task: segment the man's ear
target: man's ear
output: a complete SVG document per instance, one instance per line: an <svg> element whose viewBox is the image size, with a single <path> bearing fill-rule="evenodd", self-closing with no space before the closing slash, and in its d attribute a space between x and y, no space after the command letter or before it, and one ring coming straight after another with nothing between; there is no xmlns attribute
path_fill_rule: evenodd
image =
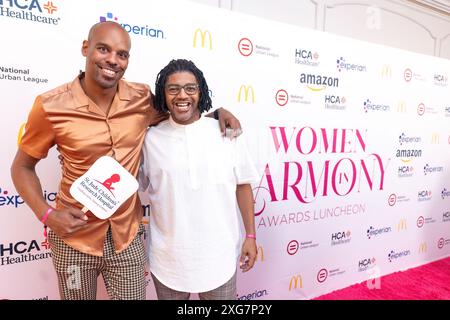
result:
<svg viewBox="0 0 450 320"><path fill-rule="evenodd" d="M86 57L87 55L89 43L88 40L84 40L82 46L81 51L83 56Z"/></svg>

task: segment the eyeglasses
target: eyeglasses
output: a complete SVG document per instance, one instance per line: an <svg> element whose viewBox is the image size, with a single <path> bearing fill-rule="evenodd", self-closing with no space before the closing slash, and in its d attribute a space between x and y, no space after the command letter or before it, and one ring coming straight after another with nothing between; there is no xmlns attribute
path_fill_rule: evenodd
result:
<svg viewBox="0 0 450 320"><path fill-rule="evenodd" d="M166 86L167 93L171 95L177 95L180 93L181 89L184 89L185 93L189 95L193 95L197 93L199 88L199 85L197 84L186 84L183 86L178 85L174 84L170 84Z"/></svg>

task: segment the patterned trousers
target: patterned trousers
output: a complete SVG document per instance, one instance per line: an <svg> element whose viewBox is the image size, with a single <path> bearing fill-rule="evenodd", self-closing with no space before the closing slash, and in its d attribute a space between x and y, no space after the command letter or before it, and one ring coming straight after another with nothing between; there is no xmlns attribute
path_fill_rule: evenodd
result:
<svg viewBox="0 0 450 320"><path fill-rule="evenodd" d="M77 251L66 244L53 232L49 229L48 238L52 253L52 260L58 276L58 282L61 299L68 300L95 300L97 292L97 277L102 274L109 297L114 300L145 300L146 296L145 265L146 261L146 257L144 245L141 236L144 231L143 225L141 225L137 235L130 245L123 251L118 254L115 253L111 230L109 227L106 237L104 245L103 257L94 256Z"/></svg>
<svg viewBox="0 0 450 320"><path fill-rule="evenodd" d="M236 300L236 271L232 278L226 282L226 283L219 287L210 291L198 293L200 300ZM158 299L161 300L188 300L190 296L190 292L182 292L174 290L166 286L159 281L152 273L152 276L154 283Z"/></svg>

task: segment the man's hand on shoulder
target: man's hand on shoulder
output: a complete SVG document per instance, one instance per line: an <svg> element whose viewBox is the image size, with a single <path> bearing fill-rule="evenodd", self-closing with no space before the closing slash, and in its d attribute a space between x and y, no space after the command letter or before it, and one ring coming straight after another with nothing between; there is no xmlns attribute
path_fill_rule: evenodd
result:
<svg viewBox="0 0 450 320"><path fill-rule="evenodd" d="M227 110L223 108L220 108L216 110L218 113L218 118L221 131L222 135L231 138L238 137L242 132L242 130L240 122L232 113Z"/></svg>

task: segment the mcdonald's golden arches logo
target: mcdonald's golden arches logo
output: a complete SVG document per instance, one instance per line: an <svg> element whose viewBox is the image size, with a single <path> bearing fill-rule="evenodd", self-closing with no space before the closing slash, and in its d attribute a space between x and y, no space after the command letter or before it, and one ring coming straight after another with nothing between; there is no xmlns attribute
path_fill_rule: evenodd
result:
<svg viewBox="0 0 450 320"><path fill-rule="evenodd" d="M205 48L205 43L207 38L209 41L209 50L212 50L212 36L210 31L208 30L206 30L204 31L199 28L198 27L195 31L193 41L193 47L197 47L197 39L200 34L201 42L201 47L204 48ZM205 37L209 36L208 37L208 38Z"/></svg>
<svg viewBox="0 0 450 320"><path fill-rule="evenodd" d="M397 107L397 112L400 113L406 113L407 111L406 102L404 101L399 101Z"/></svg>
<svg viewBox="0 0 450 320"><path fill-rule="evenodd" d="M386 64L384 65L383 66L381 72L381 76L384 78L391 78L392 76L392 67L390 65Z"/></svg>
<svg viewBox="0 0 450 320"><path fill-rule="evenodd" d="M291 291L293 289L303 288L303 283L301 275L294 275L296 276L292 276L289 283L289 291Z"/></svg>
<svg viewBox="0 0 450 320"><path fill-rule="evenodd" d="M406 230L407 228L407 220L403 218L401 219L400 220L397 225L397 231Z"/></svg>
<svg viewBox="0 0 450 320"><path fill-rule="evenodd" d="M437 133L432 133L431 142L431 144L439 144L440 142L440 135Z"/></svg>
<svg viewBox="0 0 450 320"><path fill-rule="evenodd" d="M25 129L26 123L24 123L20 126L17 139L17 145L20 145L20 143L24 133L25 133Z"/></svg>
<svg viewBox="0 0 450 320"><path fill-rule="evenodd" d="M426 253L428 248L427 249L427 244L426 242L422 242L421 244L420 242L419 249L419 253Z"/></svg>
<svg viewBox="0 0 450 320"><path fill-rule="evenodd" d="M248 102L249 96L251 93L251 100L253 104L255 101L255 93L253 88L251 85L245 86L246 85L241 85L241 86L238 93L237 101L240 102L241 102L242 93L244 93L244 101L247 102Z"/></svg>
<svg viewBox="0 0 450 320"><path fill-rule="evenodd" d="M261 262L265 261L264 248L262 246L258 246L257 251L257 255L256 259L257 261L261 261Z"/></svg>

